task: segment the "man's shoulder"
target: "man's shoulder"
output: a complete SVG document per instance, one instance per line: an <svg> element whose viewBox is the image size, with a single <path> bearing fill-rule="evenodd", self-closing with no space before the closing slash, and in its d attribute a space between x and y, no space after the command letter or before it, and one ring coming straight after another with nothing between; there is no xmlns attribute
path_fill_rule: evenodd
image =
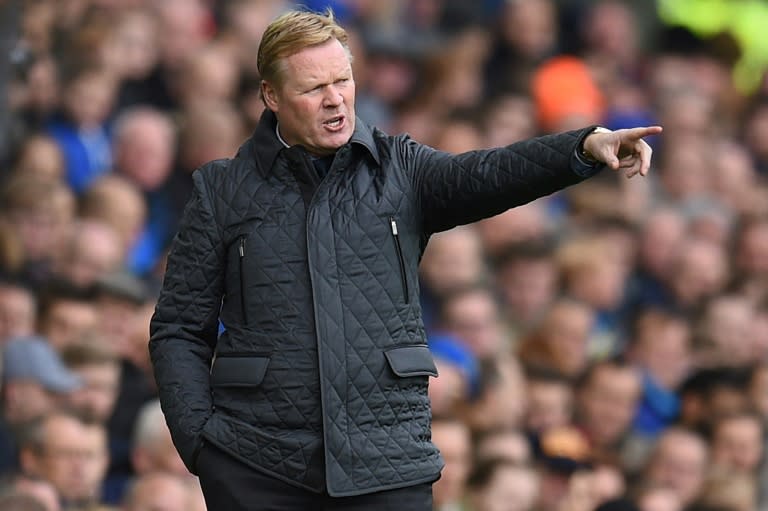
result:
<svg viewBox="0 0 768 511"><path fill-rule="evenodd" d="M236 157L234 158L222 158L209 161L195 170L194 174L200 175L198 179L202 179L206 182L219 183L234 179L239 175L250 170L254 163L249 162L242 158Z"/></svg>

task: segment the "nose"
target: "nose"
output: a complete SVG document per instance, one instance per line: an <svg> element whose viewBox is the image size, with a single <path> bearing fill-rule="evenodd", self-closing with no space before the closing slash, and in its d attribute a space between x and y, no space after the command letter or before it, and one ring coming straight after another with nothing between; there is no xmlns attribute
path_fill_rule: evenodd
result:
<svg viewBox="0 0 768 511"><path fill-rule="evenodd" d="M343 103L343 96L341 93L339 88L332 84L326 88L325 94L323 100L323 106L332 108L338 106Z"/></svg>

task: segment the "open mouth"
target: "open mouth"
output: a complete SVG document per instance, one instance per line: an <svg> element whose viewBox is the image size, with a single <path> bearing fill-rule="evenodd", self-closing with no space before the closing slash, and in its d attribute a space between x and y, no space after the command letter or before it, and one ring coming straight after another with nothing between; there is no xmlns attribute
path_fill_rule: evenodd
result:
<svg viewBox="0 0 768 511"><path fill-rule="evenodd" d="M333 130L341 128L344 122L344 115L339 115L332 118L322 123L327 127Z"/></svg>

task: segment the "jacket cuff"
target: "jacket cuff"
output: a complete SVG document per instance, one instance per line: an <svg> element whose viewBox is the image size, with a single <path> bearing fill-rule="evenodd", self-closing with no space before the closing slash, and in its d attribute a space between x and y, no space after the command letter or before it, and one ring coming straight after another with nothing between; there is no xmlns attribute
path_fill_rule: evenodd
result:
<svg viewBox="0 0 768 511"><path fill-rule="evenodd" d="M571 169L576 175L584 179L589 178L597 174L605 168L605 164L601 162L591 162L586 160L582 155L584 141L588 135L594 132L598 125L594 125L585 129L579 137L571 158Z"/></svg>

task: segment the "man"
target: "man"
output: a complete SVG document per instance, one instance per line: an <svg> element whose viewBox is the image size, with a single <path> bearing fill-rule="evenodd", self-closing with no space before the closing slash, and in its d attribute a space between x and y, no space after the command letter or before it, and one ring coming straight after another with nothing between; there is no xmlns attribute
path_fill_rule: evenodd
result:
<svg viewBox="0 0 768 511"><path fill-rule="evenodd" d="M72 393L82 386L82 382L76 374L66 368L58 354L44 338L36 336L14 338L2 349L2 395L0 415L0 472L17 467L17 442L29 423L33 422L69 400Z"/></svg>
<svg viewBox="0 0 768 511"><path fill-rule="evenodd" d="M156 472L165 472L182 477L191 477L174 448L170 434L164 420L160 404L157 400L152 400L143 405L137 417L134 427L134 434L131 449L131 460L135 473L140 476Z"/></svg>
<svg viewBox="0 0 768 511"><path fill-rule="evenodd" d="M163 472L150 472L136 479L127 494L122 504L121 511L189 511L190 501L193 495L190 483L179 476Z"/></svg>
<svg viewBox="0 0 768 511"><path fill-rule="evenodd" d="M75 511L100 511L106 509L101 503L101 490L109 459L106 432L101 424L94 422L88 422L79 416L67 411L56 411L47 415L32 425L20 447L20 457L22 470L25 474L51 482L60 495L64 509Z"/></svg>
<svg viewBox="0 0 768 511"><path fill-rule="evenodd" d="M433 508L437 511L462 511L465 507L463 502L466 489L467 480L472 469L472 447L471 432L467 425L460 420L451 418L436 419L432 425L432 441L440 450L441 456L445 463L440 480L434 485L434 499Z"/></svg>
<svg viewBox="0 0 768 511"><path fill-rule="evenodd" d="M265 30L257 56L266 110L252 138L240 148L237 158L210 163L194 174L194 190L170 252L164 285L151 326L150 350L162 405L177 449L190 470L198 474L210 509L367 509L430 510L432 482L438 478L443 461L431 440L427 379L436 372L425 338L418 299L417 263L430 234L486 217L575 183L599 170L603 161L632 175L649 171L650 149L641 137L661 132L659 127L603 132L586 129L537 139L501 149L454 155L438 152L403 136L389 136L355 119L355 89L346 32L329 16L288 11Z"/></svg>
<svg viewBox="0 0 768 511"><path fill-rule="evenodd" d="M121 365L117 355L108 347L95 341L83 341L66 347L61 354L64 364L81 379L84 385L70 394L69 403L77 412L91 420L104 424L109 420L113 413L120 388Z"/></svg>
<svg viewBox="0 0 768 511"><path fill-rule="evenodd" d="M683 507L689 506L697 500L705 484L710 458L709 448L704 438L697 433L681 427L671 427L660 434L651 453L642 475L643 483L650 485L656 485L671 489L680 500Z"/></svg>
<svg viewBox="0 0 768 511"><path fill-rule="evenodd" d="M638 407L642 391L642 380L640 371L625 361L618 359L605 359L591 363L577 383L575 407L575 420L577 425L587 437L591 445L591 455L594 461L611 462L622 462L627 448L625 443Z"/></svg>

